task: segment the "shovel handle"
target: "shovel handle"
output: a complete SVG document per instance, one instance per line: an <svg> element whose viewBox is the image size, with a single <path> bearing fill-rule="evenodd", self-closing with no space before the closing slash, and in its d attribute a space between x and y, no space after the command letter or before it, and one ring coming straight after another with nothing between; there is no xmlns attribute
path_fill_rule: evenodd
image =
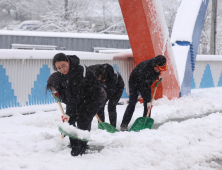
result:
<svg viewBox="0 0 222 170"><path fill-rule="evenodd" d="M153 94L151 101L151 107L155 96L158 85L162 80L162 79L161 77L159 82L155 84L155 86ZM151 109L152 108L148 107L147 117L149 117Z"/></svg>
<svg viewBox="0 0 222 170"><path fill-rule="evenodd" d="M53 94L55 93L52 93L52 97L56 100L59 106L63 116L65 116L66 115L64 111L60 101L59 98L58 98ZM63 139L65 137L63 133L61 137ZM68 122L67 118L66 120L65 118L65 122Z"/></svg>
<svg viewBox="0 0 222 170"><path fill-rule="evenodd" d="M96 117L99 122L102 122L98 115L96 113Z"/></svg>
<svg viewBox="0 0 222 170"><path fill-rule="evenodd" d="M60 101L57 102L59 106L63 116L67 115L65 114L62 106ZM63 133L61 137L63 139L65 136ZM68 122L67 118L66 120L65 118L65 122Z"/></svg>
<svg viewBox="0 0 222 170"><path fill-rule="evenodd" d="M63 116L67 115L65 114L62 106L59 98L54 95L56 94L52 93L52 97L56 100L59 106Z"/></svg>
<svg viewBox="0 0 222 170"><path fill-rule="evenodd" d="M60 101L57 102L59 106L63 116L67 115L65 114L62 106ZM69 121L67 120L66 118L67 122Z"/></svg>
<svg viewBox="0 0 222 170"><path fill-rule="evenodd" d="M160 78L160 79L155 85L156 88L158 85L162 80L162 78Z"/></svg>
<svg viewBox="0 0 222 170"><path fill-rule="evenodd" d="M57 102L59 106L63 116L65 115L65 114L60 101ZM63 133L61 137L63 139L65 136ZM68 122L67 118L66 120L65 118L65 122Z"/></svg>

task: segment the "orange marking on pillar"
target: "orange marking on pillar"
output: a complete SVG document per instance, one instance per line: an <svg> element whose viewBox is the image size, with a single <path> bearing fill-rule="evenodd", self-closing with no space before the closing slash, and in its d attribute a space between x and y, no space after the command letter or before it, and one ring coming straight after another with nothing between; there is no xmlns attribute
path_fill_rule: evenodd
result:
<svg viewBox="0 0 222 170"><path fill-rule="evenodd" d="M162 73L163 81L159 84L155 99L161 98L164 95L171 99L174 97L179 97L180 90L178 82L176 78L177 73L174 69L174 60L171 45L168 37L164 37L164 33L161 27L160 15L158 13L153 0L119 0L123 16L130 42L133 53L135 64L137 65L141 62L153 58L158 55L163 55L167 58L168 70ZM154 89L155 83L154 83L151 88Z"/></svg>

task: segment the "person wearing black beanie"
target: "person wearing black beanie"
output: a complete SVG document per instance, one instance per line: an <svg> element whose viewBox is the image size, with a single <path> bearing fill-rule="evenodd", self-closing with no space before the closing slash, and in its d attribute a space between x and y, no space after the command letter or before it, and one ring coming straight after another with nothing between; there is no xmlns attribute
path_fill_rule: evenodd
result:
<svg viewBox="0 0 222 170"><path fill-rule="evenodd" d="M120 130L123 131L128 131L128 125L131 120L138 98L139 92L143 98L144 108L143 118L144 116L145 118L148 110L147 105L151 100L151 86L155 80L156 81L159 77L161 71L163 71L167 70L167 66L166 62L167 62L166 58L162 55L159 55L153 58L142 62L136 66L133 70L130 75L129 82L129 92L130 94L129 99L129 103L125 111L122 122L120 126Z"/></svg>

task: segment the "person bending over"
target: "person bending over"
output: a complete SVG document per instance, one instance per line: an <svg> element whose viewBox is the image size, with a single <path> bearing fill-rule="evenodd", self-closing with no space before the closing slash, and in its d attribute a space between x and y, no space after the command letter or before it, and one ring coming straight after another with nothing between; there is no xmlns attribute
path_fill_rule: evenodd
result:
<svg viewBox="0 0 222 170"><path fill-rule="evenodd" d="M151 87L152 83L158 79L160 75L160 72L163 71L167 70L166 58L162 55L159 55L153 58L142 62L136 66L133 70L130 75L129 82L129 92L130 94L129 99L129 103L125 111L122 122L120 126L120 130L123 131L127 131L129 122L130 122L135 109L135 106L138 100L138 96L140 92L143 99L144 106L144 110L143 117L146 117L147 113L148 110L147 105L151 100Z"/></svg>
<svg viewBox="0 0 222 170"><path fill-rule="evenodd" d="M54 56L53 61L53 67L57 72L53 73L49 78L47 82L47 86L46 89L56 90L59 94L59 98L60 98L62 102L66 104L66 114L70 117L68 121L70 125L77 126L78 129L91 131L91 123L93 118L99 111L104 105L106 101L107 95L104 89L94 74L89 68L84 65L81 65L78 57L74 55L73 56L69 56L62 53L59 53ZM87 148L87 142L71 138L70 137L71 151L71 155L76 156L84 154Z"/></svg>
<svg viewBox="0 0 222 170"><path fill-rule="evenodd" d="M117 116L117 114L116 107L122 95L122 94L124 87L124 82L121 75L116 71L115 71L111 65L106 63L107 64L100 64L89 66L90 70L91 68L92 70L98 79L101 83L107 93L107 97L106 102L108 101L108 109L110 124L116 128ZM105 105L104 105L102 109L98 112L98 115L103 123L105 120L104 111Z"/></svg>

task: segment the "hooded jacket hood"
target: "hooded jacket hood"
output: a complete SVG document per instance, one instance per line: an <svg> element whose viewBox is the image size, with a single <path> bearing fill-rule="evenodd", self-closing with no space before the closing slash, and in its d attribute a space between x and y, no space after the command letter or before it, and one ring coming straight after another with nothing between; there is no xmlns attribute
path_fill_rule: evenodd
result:
<svg viewBox="0 0 222 170"><path fill-rule="evenodd" d="M68 58L70 62L70 68L69 72L70 72L76 68L76 65L77 67L80 63L80 62L79 58L75 55L67 55Z"/></svg>

